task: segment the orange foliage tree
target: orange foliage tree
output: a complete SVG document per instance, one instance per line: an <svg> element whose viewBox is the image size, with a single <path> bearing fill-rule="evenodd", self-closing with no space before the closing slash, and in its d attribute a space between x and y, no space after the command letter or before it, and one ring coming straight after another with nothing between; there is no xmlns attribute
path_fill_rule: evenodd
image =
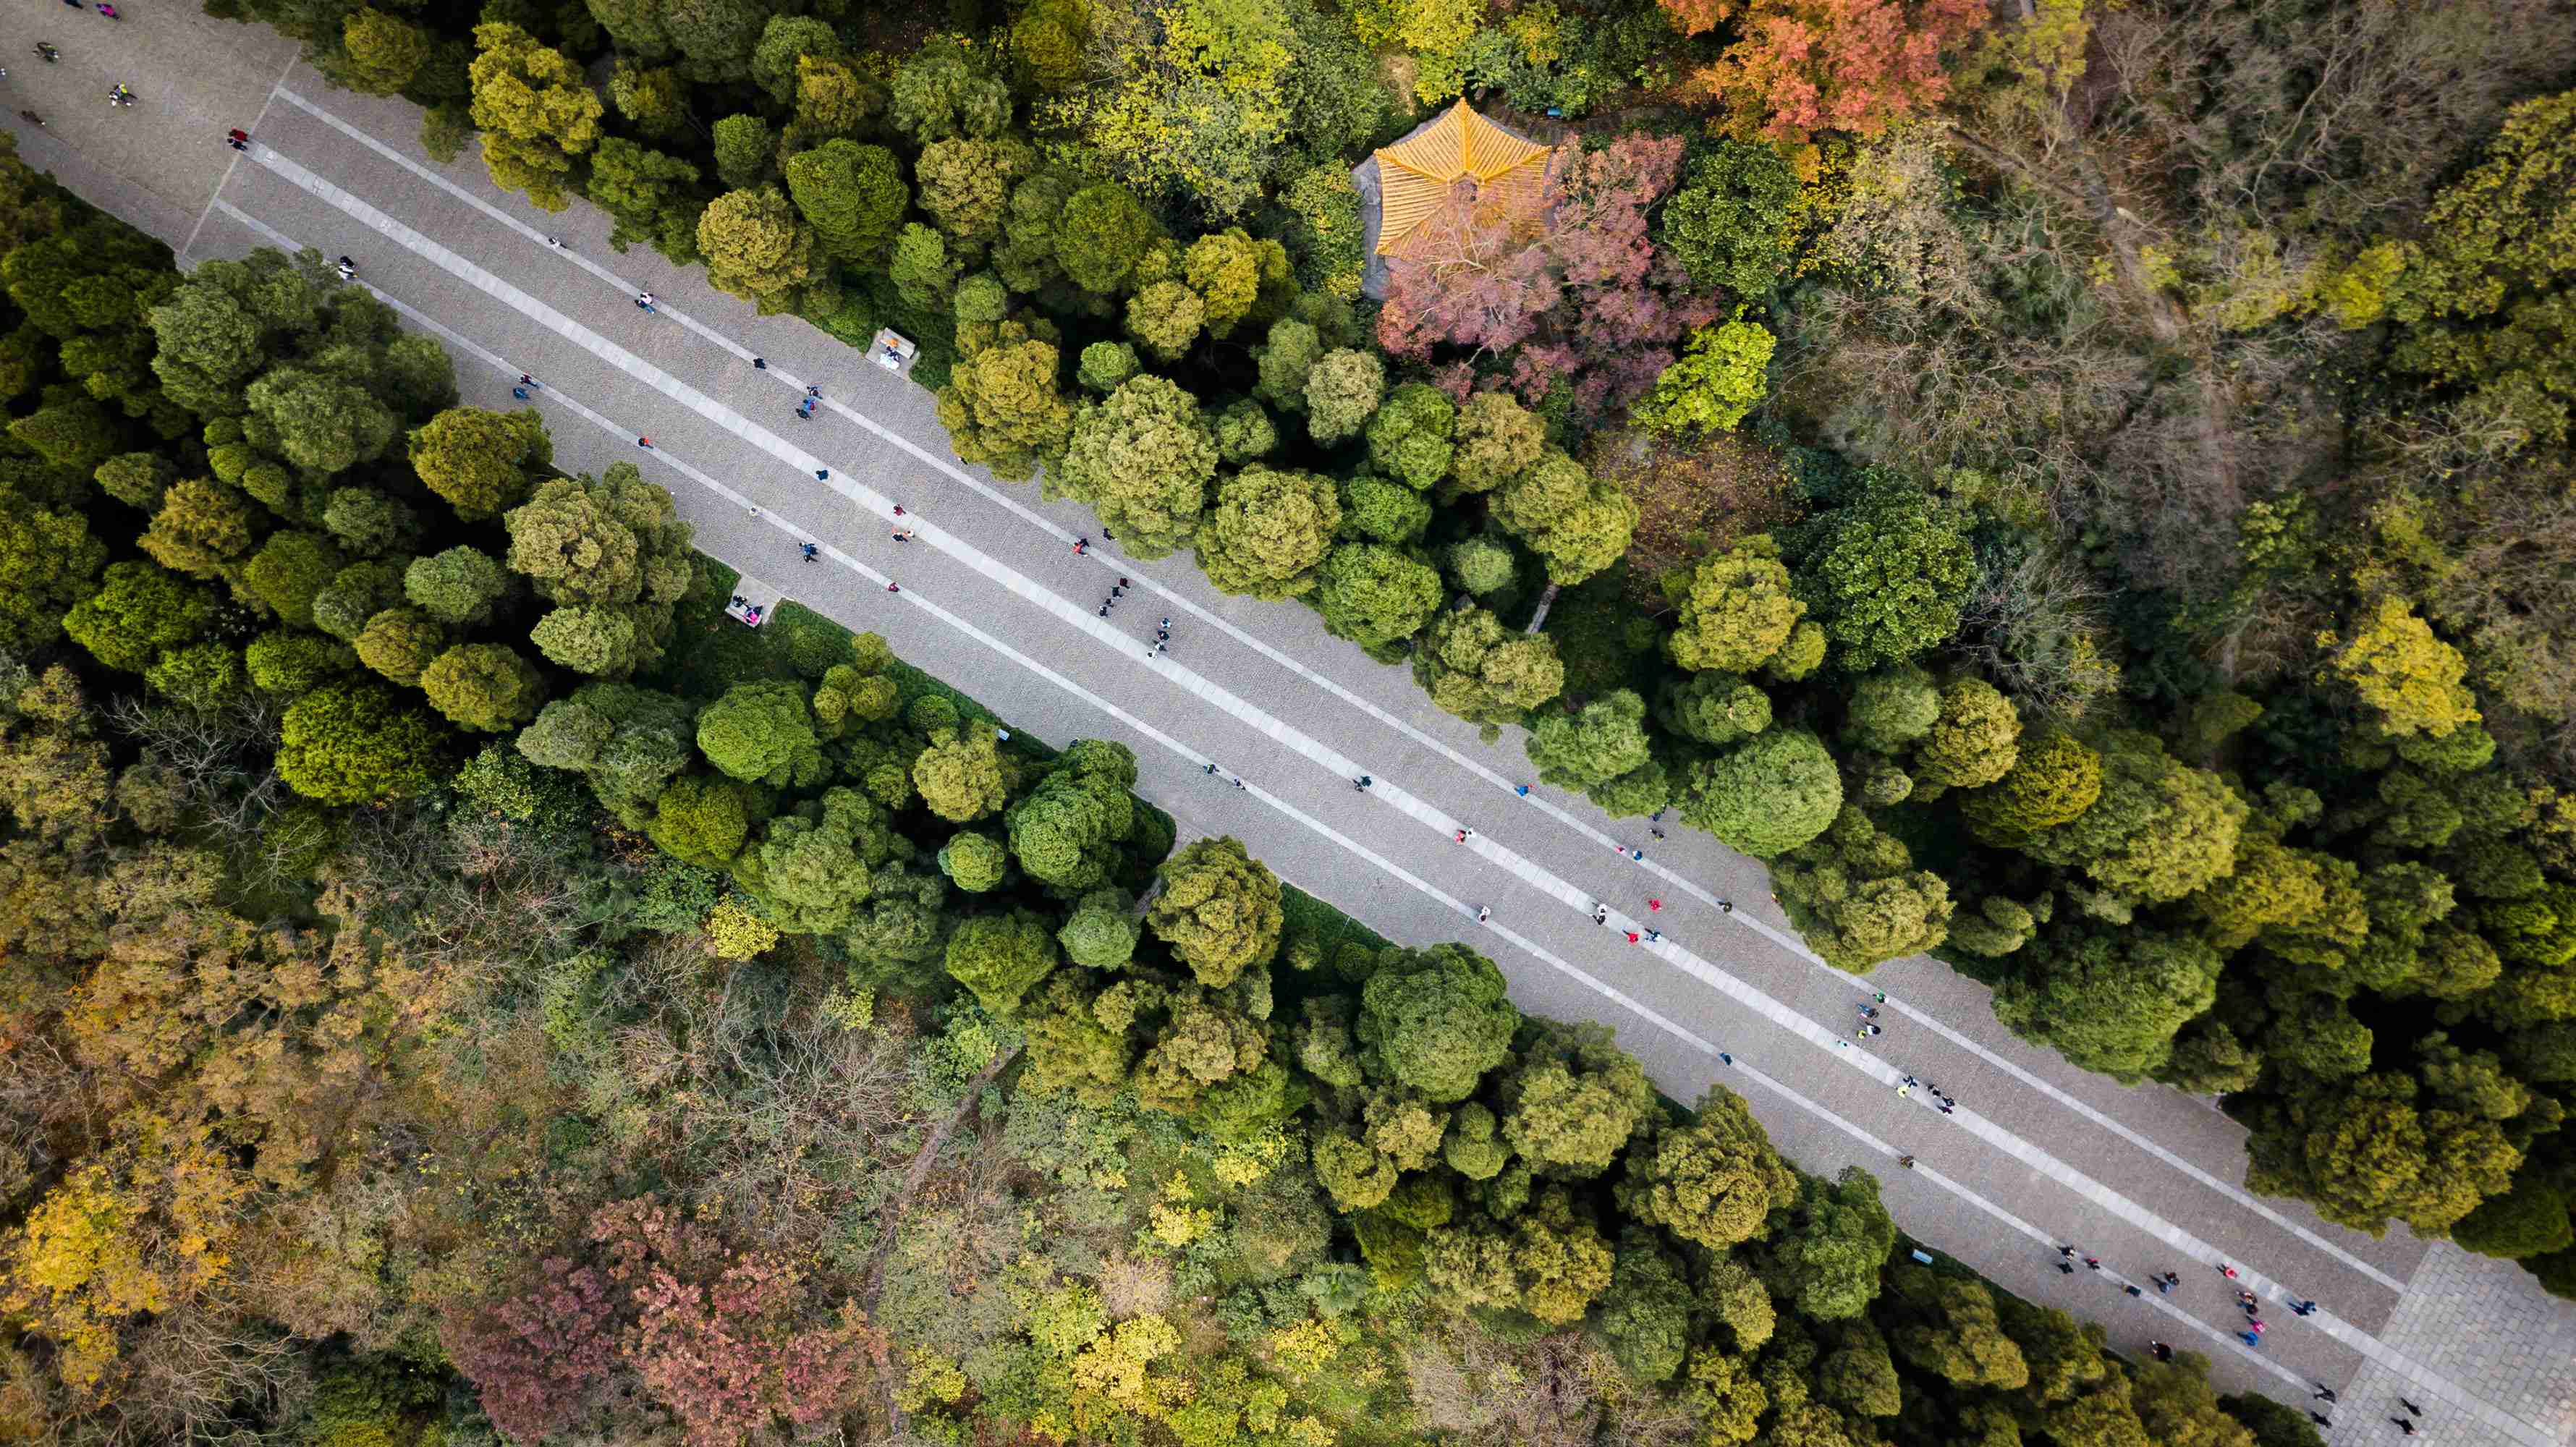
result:
<svg viewBox="0 0 2576 1447"><path fill-rule="evenodd" d="M1870 136L1940 100L1946 89L1941 56L1988 20L1985 0L1661 0L1672 23L1686 34L1697 34L1734 21L1739 36L1715 63L1691 76L1690 89L1717 102L1726 113L1728 127L1740 135L1796 143L1826 129Z"/></svg>

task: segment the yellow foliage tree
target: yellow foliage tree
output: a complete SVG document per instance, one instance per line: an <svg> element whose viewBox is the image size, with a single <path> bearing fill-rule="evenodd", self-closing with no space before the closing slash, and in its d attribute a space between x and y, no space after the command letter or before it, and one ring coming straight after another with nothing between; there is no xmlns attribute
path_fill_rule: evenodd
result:
<svg viewBox="0 0 2576 1447"><path fill-rule="evenodd" d="M2466 661L2456 648L2440 640L2403 599L2385 595L2365 612L2353 637L2347 641L2330 632L2319 635L2320 647L2336 650L2328 665L2332 675L2352 685L2364 703L2379 711L2382 731L2392 735L2423 734L2437 739L2482 719L2473 694L2463 683Z"/></svg>

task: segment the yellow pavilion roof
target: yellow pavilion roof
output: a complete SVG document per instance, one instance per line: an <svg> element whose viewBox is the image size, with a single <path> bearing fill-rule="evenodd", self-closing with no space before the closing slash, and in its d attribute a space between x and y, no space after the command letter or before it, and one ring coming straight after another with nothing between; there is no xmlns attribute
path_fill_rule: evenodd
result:
<svg viewBox="0 0 2576 1447"><path fill-rule="evenodd" d="M1550 147L1513 134L1480 115L1462 99L1440 116L1394 144L1378 150L1380 201L1379 255L1399 255L1423 227L1460 195L1459 181L1473 181L1479 196L1500 201L1510 212L1534 214L1541 203Z"/></svg>

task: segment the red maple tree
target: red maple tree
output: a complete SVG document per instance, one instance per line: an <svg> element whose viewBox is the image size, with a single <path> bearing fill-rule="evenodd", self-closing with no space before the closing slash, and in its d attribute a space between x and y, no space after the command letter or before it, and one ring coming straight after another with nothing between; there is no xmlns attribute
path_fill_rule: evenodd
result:
<svg viewBox="0 0 2576 1447"><path fill-rule="evenodd" d="M1797 143L1824 129L1869 136L1938 102L1947 91L1941 56L1989 20L1986 0L1662 0L1668 15L1686 34L1697 34L1735 19L1739 36L1714 64L1693 75L1690 88L1720 104L1740 134Z"/></svg>

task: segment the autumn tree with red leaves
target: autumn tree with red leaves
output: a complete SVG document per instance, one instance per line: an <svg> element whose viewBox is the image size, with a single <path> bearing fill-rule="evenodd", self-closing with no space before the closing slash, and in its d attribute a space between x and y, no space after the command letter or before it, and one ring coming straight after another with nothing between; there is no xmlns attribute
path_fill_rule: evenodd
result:
<svg viewBox="0 0 2576 1447"><path fill-rule="evenodd" d="M1744 137L1801 143L1820 130L1872 136L1938 102L1947 90L1942 54L1983 26L1990 16L1984 0L1661 0L1669 19L1683 33L1696 35L1732 20L1739 38L1714 63L1691 77L1690 89L1713 100L1727 113L1729 128Z"/></svg>
<svg viewBox="0 0 2576 1447"><path fill-rule="evenodd" d="M1577 419L1591 419L1623 406L1652 387L1683 335L1720 315L1714 299L1691 296L1688 276L1676 262L1659 254L1650 240L1647 211L1677 184L1683 141L1630 134L1604 147L1560 155L1547 177L1544 230L1485 200L1449 209L1426 226L1425 239L1409 258L1394 260L1377 340L1386 352L1408 361L1429 362L1438 348L1467 348L1471 355L1438 373L1444 385L1463 396L1475 361L1511 353L1508 385L1533 406L1564 384Z"/></svg>

